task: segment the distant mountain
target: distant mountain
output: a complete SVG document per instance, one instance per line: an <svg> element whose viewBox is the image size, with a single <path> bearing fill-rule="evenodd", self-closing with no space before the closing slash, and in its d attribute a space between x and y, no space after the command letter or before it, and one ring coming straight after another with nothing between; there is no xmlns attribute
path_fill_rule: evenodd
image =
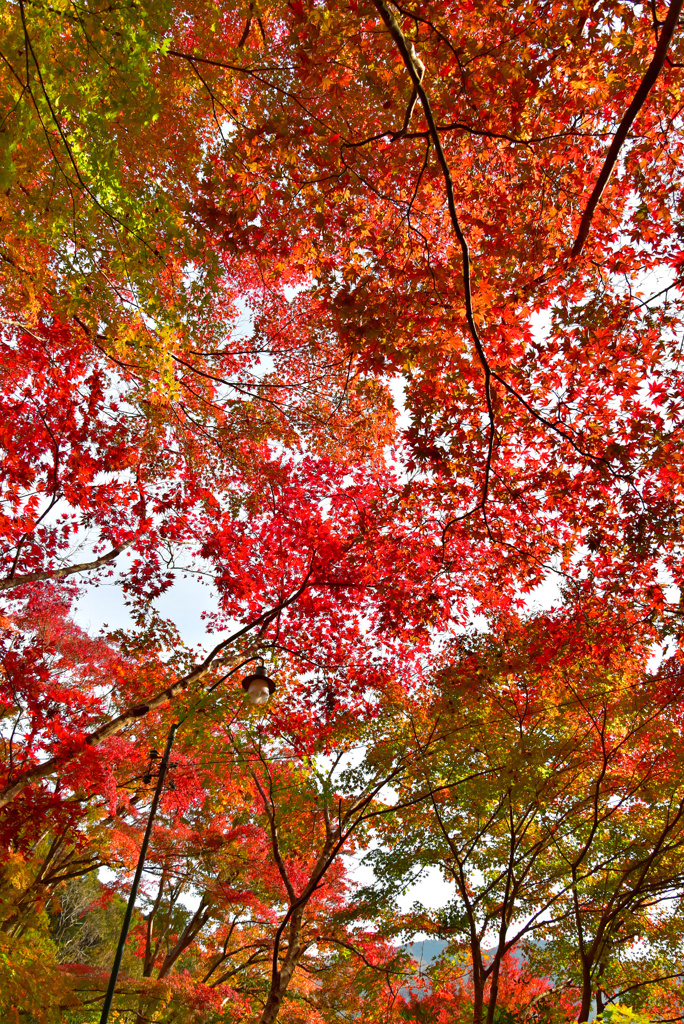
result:
<svg viewBox="0 0 684 1024"><path fill-rule="evenodd" d="M403 948L407 951L418 964L427 966L443 952L447 945L446 940L432 939L417 942L405 944ZM524 954L514 949L508 955L518 961L522 960ZM483 950L484 959L487 960L494 954L494 950Z"/></svg>
<svg viewBox="0 0 684 1024"><path fill-rule="evenodd" d="M446 940L432 939L406 944L403 946L411 956L420 966L427 965L437 958L443 951L447 945Z"/></svg>
<svg viewBox="0 0 684 1024"><path fill-rule="evenodd" d="M403 948L407 951L417 964L419 973L422 973L423 969L428 967L430 963L439 957L448 944L445 940L429 939L416 942L404 944ZM424 993L410 985L401 989L399 993L404 997L411 996L421 998ZM508 955L519 962L523 959L523 954L515 949ZM485 962L494 954L494 950L483 950Z"/></svg>

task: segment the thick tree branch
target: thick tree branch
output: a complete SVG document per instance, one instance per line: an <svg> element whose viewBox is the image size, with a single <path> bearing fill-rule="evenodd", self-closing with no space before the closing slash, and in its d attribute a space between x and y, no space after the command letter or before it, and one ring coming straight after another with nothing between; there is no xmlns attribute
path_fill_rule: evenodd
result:
<svg viewBox="0 0 684 1024"><path fill-rule="evenodd" d="M97 568L116 558L134 542L130 541L114 548L106 554L94 560L58 569L39 571L18 576L11 576L0 580L0 591L12 589L28 583L46 580L60 579L76 573L89 571Z"/></svg>
<svg viewBox="0 0 684 1024"><path fill-rule="evenodd" d="M584 212L572 251L572 258L580 255L587 238L598 203L611 175L630 128L644 104L664 65L668 49L680 16L684 0L672 0L654 55L634 97L620 123Z"/></svg>
<svg viewBox="0 0 684 1024"><path fill-rule="evenodd" d="M204 895L199 906L185 927L171 950L167 954L158 973L158 980L162 980L167 977L173 966L182 953L190 946L211 916L211 909L208 904L206 895Z"/></svg>
<svg viewBox="0 0 684 1024"><path fill-rule="evenodd" d="M467 324L484 374L485 396L489 422L489 431L485 472L480 505L484 512L488 495L490 474L495 436L495 421L491 385L491 372L475 321L472 298L471 269L469 246L458 217L456 207L453 181L441 140L440 132L434 117L429 98L423 84L424 66L416 60L413 44L406 39L393 13L383 0L373 0L374 5L388 29L401 55L423 109L445 184L449 217L461 249L465 308Z"/></svg>

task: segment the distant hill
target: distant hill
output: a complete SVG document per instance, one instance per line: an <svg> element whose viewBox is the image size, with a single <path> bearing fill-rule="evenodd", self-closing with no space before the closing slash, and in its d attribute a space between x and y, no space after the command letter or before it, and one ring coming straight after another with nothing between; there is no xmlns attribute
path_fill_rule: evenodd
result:
<svg viewBox="0 0 684 1024"><path fill-rule="evenodd" d="M433 939L429 939L411 943L404 944L404 948L418 964L427 966L441 954L447 945L446 940ZM514 950L508 955L518 961L522 960L522 953ZM493 950L483 950L485 961L494 954Z"/></svg>
<svg viewBox="0 0 684 1024"><path fill-rule="evenodd" d="M404 944L403 948L407 951L417 964L419 973L422 973L423 969L428 967L431 962L438 958L448 944L445 940L430 939ZM410 985L399 990L399 994L405 998L409 996L421 998L425 992ZM514 950L508 955L519 961L523 959L522 953ZM483 950L485 961L494 954L494 950Z"/></svg>
<svg viewBox="0 0 684 1024"><path fill-rule="evenodd" d="M411 943L407 943L404 947L414 960L420 965L427 965L437 958L443 951L447 945L446 940L432 939Z"/></svg>

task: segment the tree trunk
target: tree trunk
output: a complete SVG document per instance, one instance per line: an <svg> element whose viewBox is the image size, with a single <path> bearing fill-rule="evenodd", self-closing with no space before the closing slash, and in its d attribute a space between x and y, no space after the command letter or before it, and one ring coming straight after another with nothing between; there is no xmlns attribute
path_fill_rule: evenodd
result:
<svg viewBox="0 0 684 1024"><path fill-rule="evenodd" d="M473 1024L483 1024L484 996L484 981L478 972L473 971Z"/></svg>
<svg viewBox="0 0 684 1024"><path fill-rule="evenodd" d="M605 964L601 962L598 969L597 976L596 1001L596 1015L601 1015L606 1006L603 999L604 994L605 994L601 986L602 977L604 973Z"/></svg>
<svg viewBox="0 0 684 1024"><path fill-rule="evenodd" d="M582 957L582 992L580 1008L577 1020L579 1024L584 1024L588 1021L591 1008L592 994L591 961L586 957Z"/></svg>
<svg viewBox="0 0 684 1024"><path fill-rule="evenodd" d="M486 981L486 975L483 960L480 939L477 933L474 915L469 912L470 924L470 944L472 963L473 1009L473 1024L484 1024L484 992Z"/></svg>
<svg viewBox="0 0 684 1024"><path fill-rule="evenodd" d="M493 1024L495 1011L498 999L498 985L501 963L501 958L497 952L492 972L492 977L488 1003L487 1010L486 1024Z"/></svg>
<svg viewBox="0 0 684 1024"><path fill-rule="evenodd" d="M277 963L275 962L269 994L259 1024L274 1024L278 1016L282 1002L295 969L302 953L302 948L299 941L301 932L301 925L303 914L303 908L299 908L292 916L288 930L288 948L280 970L277 969ZM277 951L274 951L274 962L277 957Z"/></svg>

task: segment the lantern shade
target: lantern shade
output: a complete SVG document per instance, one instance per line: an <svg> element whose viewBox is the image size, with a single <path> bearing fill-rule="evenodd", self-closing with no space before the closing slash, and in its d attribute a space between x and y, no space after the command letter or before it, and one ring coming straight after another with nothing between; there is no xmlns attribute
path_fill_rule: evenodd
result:
<svg viewBox="0 0 684 1024"><path fill-rule="evenodd" d="M275 682L267 676L263 664L255 668L255 672L249 675L242 680L242 686L251 702L256 705L262 705L266 703L275 690Z"/></svg>

